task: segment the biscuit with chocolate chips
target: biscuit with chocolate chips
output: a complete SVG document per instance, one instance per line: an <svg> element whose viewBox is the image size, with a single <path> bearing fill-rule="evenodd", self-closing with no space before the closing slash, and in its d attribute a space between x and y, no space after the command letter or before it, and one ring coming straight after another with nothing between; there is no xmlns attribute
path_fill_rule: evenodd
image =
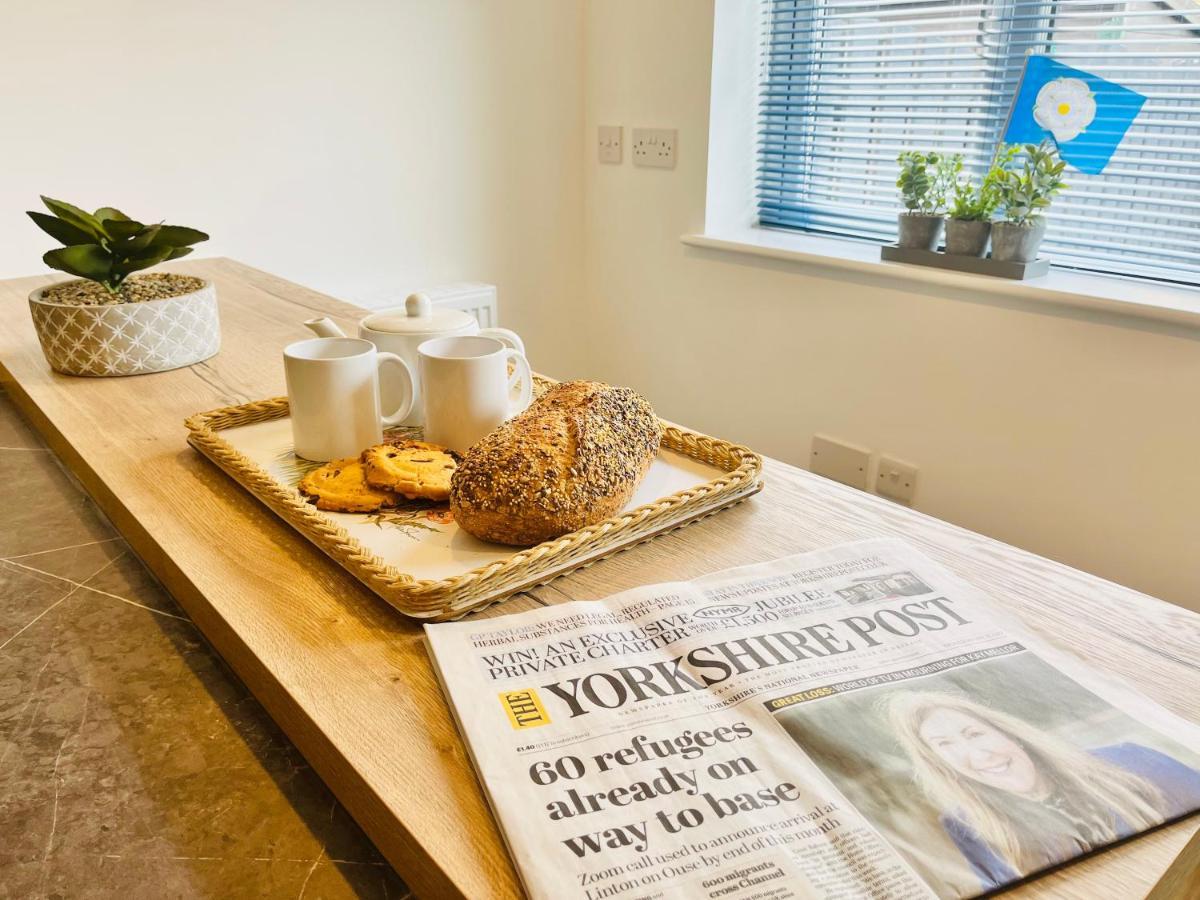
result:
<svg viewBox="0 0 1200 900"><path fill-rule="evenodd" d="M366 482L372 487L396 492L410 499L425 499L443 502L449 498L451 479L457 468L457 459L446 448L427 442L412 440L391 445L385 444L369 448L362 453L361 459L364 466Z"/></svg>
<svg viewBox="0 0 1200 900"><path fill-rule="evenodd" d="M352 457L330 461L306 474L298 485L300 492L315 502L318 509L337 512L360 513L376 512L381 509L397 506L401 500L397 493L369 485L365 478L365 467L359 459Z"/></svg>

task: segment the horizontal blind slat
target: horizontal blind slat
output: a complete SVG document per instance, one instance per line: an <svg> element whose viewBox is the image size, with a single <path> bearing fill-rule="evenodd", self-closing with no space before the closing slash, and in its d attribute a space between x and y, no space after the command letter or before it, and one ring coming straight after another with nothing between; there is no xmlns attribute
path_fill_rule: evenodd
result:
<svg viewBox="0 0 1200 900"><path fill-rule="evenodd" d="M818 159L839 159L846 150L867 149L872 152L866 156L885 160L894 167L898 153L911 147L911 142L901 142L891 136L868 132L831 131L814 129L801 134L802 139L815 146L801 148L792 140L759 141L759 154L764 157L779 158L800 157ZM1192 160L1200 157L1200 147L1156 146L1138 143L1117 150L1105 174L1109 177L1124 174L1141 174L1124 167L1139 166L1154 170L1160 167L1191 168L1197 164ZM989 156L995 142L989 137L941 137L931 136L925 142L937 150L967 150L983 146ZM1163 177L1176 177L1174 172ZM983 163L987 160L982 158L976 162ZM871 141L875 143L853 143Z"/></svg>

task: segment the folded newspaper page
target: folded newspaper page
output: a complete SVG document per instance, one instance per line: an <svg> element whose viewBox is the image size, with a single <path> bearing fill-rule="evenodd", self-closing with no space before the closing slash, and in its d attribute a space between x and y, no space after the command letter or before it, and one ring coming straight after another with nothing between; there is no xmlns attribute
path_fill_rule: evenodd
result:
<svg viewBox="0 0 1200 900"><path fill-rule="evenodd" d="M901 541L875 539L683 582L645 586L598 601L577 602L496 618L426 626L431 654L519 873L532 898L711 898L715 900L974 897L1200 809L1200 729L1037 638L978 591Z"/></svg>

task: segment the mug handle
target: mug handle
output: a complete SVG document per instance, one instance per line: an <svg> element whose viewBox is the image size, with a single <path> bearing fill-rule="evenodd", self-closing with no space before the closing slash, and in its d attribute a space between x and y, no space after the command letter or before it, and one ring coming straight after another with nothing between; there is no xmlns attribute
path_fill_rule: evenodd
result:
<svg viewBox="0 0 1200 900"><path fill-rule="evenodd" d="M405 385L405 397L398 409L390 415L382 415L381 420L384 426L395 426L401 424L406 417L410 414L415 401L415 381L410 368L402 358L395 354L387 352L377 352L377 371L381 377L383 370L386 365L398 366L403 374L403 381Z"/></svg>
<svg viewBox="0 0 1200 900"><path fill-rule="evenodd" d="M499 340L507 346L522 354L526 353L522 339L514 332L508 329L499 327L490 327L482 329L477 333L481 336L490 337Z"/></svg>
<svg viewBox="0 0 1200 900"><path fill-rule="evenodd" d="M510 416L514 416L525 410L530 404L532 400L533 377L530 365L523 353L515 349L510 348L505 350L506 361L510 358L514 363L515 370L512 376L508 378L507 384L510 397L513 388L519 381L521 385L520 396L515 406L511 408Z"/></svg>

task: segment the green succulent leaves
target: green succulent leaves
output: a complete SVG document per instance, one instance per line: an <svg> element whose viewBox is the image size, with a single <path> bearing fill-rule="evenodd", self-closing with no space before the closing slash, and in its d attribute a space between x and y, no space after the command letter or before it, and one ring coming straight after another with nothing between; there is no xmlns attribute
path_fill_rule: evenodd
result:
<svg viewBox="0 0 1200 900"><path fill-rule="evenodd" d="M989 221L993 214L1003 205L1003 194L1002 187L1009 174L1007 170L1019 151L1017 146L1001 145L996 154L989 169L977 188L973 183L969 174L955 185L953 202L950 211L950 216L955 219L967 221Z"/></svg>
<svg viewBox="0 0 1200 900"><path fill-rule="evenodd" d="M42 260L49 266L76 276L98 282L114 293L131 273L186 255L192 251L192 245L208 239L207 234L189 227L161 224L144 225L112 207L101 207L91 214L68 203L43 196L42 201L53 216L34 211L27 213L37 226L64 246L46 253Z"/></svg>
<svg viewBox="0 0 1200 900"><path fill-rule="evenodd" d="M103 283L109 278L112 261L110 255L102 248L95 244L78 244L50 251L44 255L43 259L49 266L78 276Z"/></svg>
<svg viewBox="0 0 1200 900"><path fill-rule="evenodd" d="M65 220L42 212L28 211L28 215L40 228L65 246L90 243L94 241L94 236L89 232Z"/></svg>
<svg viewBox="0 0 1200 900"><path fill-rule="evenodd" d="M900 165L900 174L895 185L900 189L904 206L911 212L933 215L944 211L947 196L954 186L963 163L961 154L944 154L933 151L926 153L907 151L899 154L897 160Z"/></svg>
<svg viewBox="0 0 1200 900"><path fill-rule="evenodd" d="M1039 145L1024 145L1024 166L1020 169L1007 169L999 185L1005 220L1018 225L1033 224L1039 219L1042 212L1050 207L1053 197L1069 186L1061 178L1065 168L1065 162L1060 159L1054 145L1047 141ZM1005 147L1004 151L1009 153L1008 159L1012 160L1019 151L1015 148Z"/></svg>

